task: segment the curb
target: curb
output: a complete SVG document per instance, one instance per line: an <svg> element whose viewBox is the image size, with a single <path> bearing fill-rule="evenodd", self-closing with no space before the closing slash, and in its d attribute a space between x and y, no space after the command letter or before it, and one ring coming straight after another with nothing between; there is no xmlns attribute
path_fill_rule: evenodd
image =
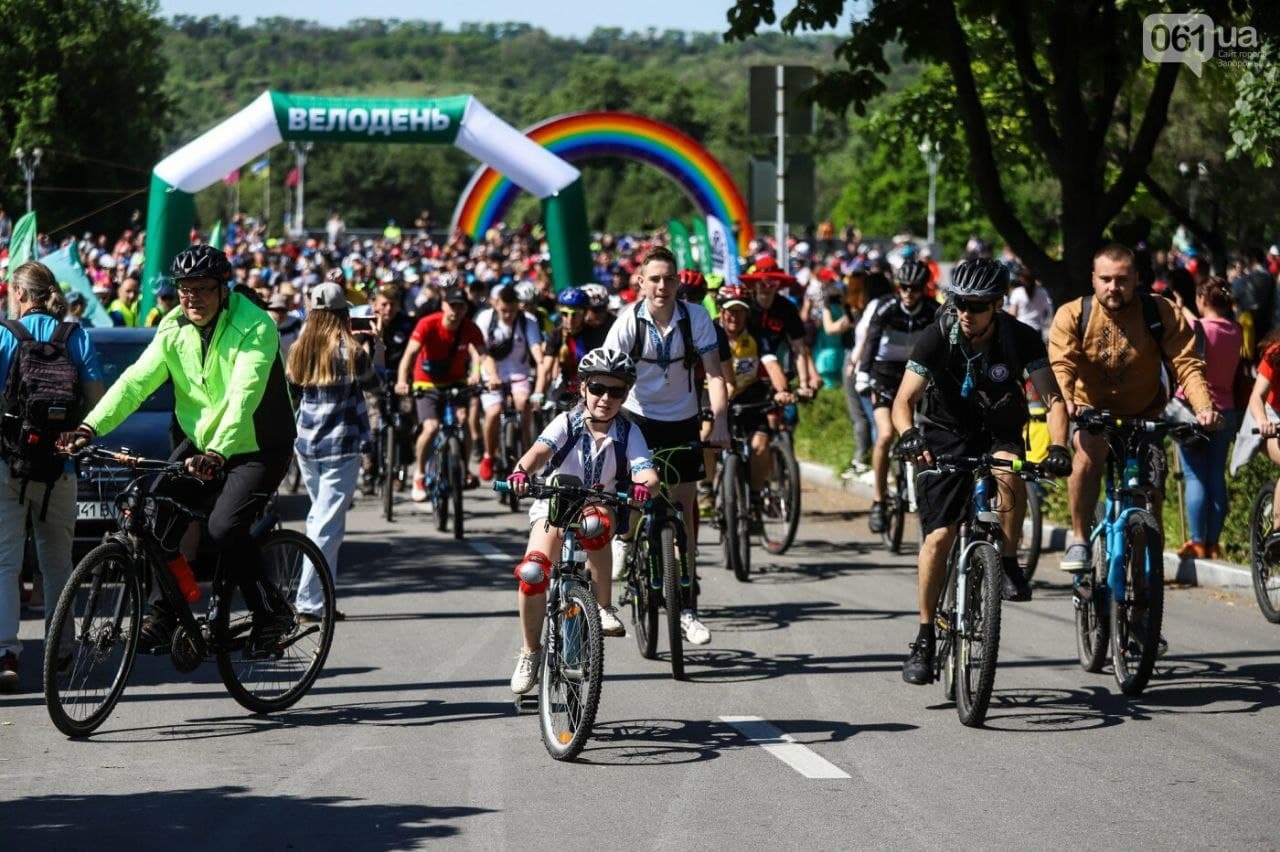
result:
<svg viewBox="0 0 1280 852"><path fill-rule="evenodd" d="M1175 551L1166 549L1163 554L1165 581L1198 586L1234 589L1252 589L1252 573L1249 567L1217 560L1181 559ZM872 495L871 486L857 480L843 480L827 466L805 461L798 461L802 478L816 484L847 491L869 499ZM1065 551L1069 532L1067 528L1047 523L1042 525L1042 552Z"/></svg>

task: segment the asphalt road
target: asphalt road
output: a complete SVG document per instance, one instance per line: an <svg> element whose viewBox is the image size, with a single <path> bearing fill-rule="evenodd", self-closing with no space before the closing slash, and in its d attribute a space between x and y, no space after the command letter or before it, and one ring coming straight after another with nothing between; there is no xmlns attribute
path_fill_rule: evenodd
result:
<svg viewBox="0 0 1280 852"><path fill-rule="evenodd" d="M429 530L429 516L404 502L398 522L386 525L368 502L354 508L337 589L349 620L339 625L326 672L296 709L275 717L250 716L227 696L212 666L179 676L163 658L140 659L124 698L97 736L67 741L48 722L39 688L39 643L29 641L21 694L0 697L0 849L113 849L151 839L186 849L405 849L437 840L464 846L540 848L573 844L622 848L897 847L1275 847L1280 727L1280 634L1245 596L1180 588L1167 594L1166 634L1172 646L1144 697L1125 699L1109 674L1087 675L1075 662L1070 594L1049 557L1032 603L1006 606L995 697L985 729L964 728L939 688L904 685L899 668L916 628L914 557L889 558L869 541L860 500L835 491L806 490L807 513L795 549L783 558L755 557L767 570L745 585L721 568L714 543L704 542L704 616L714 635L710 646L687 650L691 681L674 683L664 661L642 661L631 638L606 640L606 682L594 737L577 763L554 763L539 741L536 716L516 716L507 686L518 644L512 564L523 549L525 524L484 493L469 494L470 536L459 543ZM24 636L35 640L41 622L24 621Z"/></svg>

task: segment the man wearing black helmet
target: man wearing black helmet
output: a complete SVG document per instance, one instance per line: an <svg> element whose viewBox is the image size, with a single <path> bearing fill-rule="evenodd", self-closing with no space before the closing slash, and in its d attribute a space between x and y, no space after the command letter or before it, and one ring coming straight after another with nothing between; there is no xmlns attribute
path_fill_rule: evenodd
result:
<svg viewBox="0 0 1280 852"><path fill-rule="evenodd" d="M124 371L75 432L63 436L62 445L74 450L115 429L167 380L173 384L176 420L185 439L174 454L200 482L174 482L169 485L174 500L208 508L207 530L222 559L231 570L253 615L252 651L266 652L295 626L293 609L262 571L259 549L250 532L269 495L274 493L289 467L296 431L275 322L246 295L228 290L231 268L224 253L208 245L194 245L177 254L170 270L182 310L166 315L140 359ZM168 647L176 617L157 601L143 623L140 646L148 650Z"/></svg>
<svg viewBox="0 0 1280 852"><path fill-rule="evenodd" d="M892 423L901 435L898 448L925 469L939 456L992 454L1006 458L1023 457L1023 429L1029 417L1024 390L1024 374L1028 375L1045 403L1052 443L1044 467L1062 477L1070 472L1066 411L1040 335L1000 310L1009 285L1007 268L988 258L964 263L953 271L949 305L940 320L928 328L916 342L892 408ZM902 670L905 682L924 685L933 679L935 606L945 578L946 559L971 498L972 477L965 473L942 474L924 469L917 479L919 519L925 538L919 555L919 632ZM1017 564L1016 552L1025 510L1025 487L1018 477L997 472L1000 493L996 503L1004 532L1004 599L1029 600L1030 590ZM925 402L916 428L916 404L923 398Z"/></svg>

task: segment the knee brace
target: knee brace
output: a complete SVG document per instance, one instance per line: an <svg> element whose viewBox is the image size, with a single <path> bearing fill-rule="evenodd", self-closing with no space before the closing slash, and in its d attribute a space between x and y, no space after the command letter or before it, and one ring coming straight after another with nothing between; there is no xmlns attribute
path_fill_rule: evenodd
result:
<svg viewBox="0 0 1280 852"><path fill-rule="evenodd" d="M531 551L525 555L515 568L513 573L519 581L519 589L522 594L529 596L539 595L545 592L549 584L549 579L551 562L547 555L539 551Z"/></svg>
<svg viewBox="0 0 1280 852"><path fill-rule="evenodd" d="M583 509L578 524L578 541L586 551L595 551L607 544L611 536L612 528L609 516L606 512L597 506L588 506Z"/></svg>

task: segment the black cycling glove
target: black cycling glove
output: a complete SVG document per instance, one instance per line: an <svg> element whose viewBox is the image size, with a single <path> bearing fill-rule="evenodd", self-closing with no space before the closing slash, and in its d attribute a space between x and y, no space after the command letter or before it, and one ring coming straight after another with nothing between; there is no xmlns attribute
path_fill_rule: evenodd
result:
<svg viewBox="0 0 1280 852"><path fill-rule="evenodd" d="M900 436L897 447L900 454L905 458L914 460L922 456L927 448L923 436L917 427L911 427Z"/></svg>
<svg viewBox="0 0 1280 852"><path fill-rule="evenodd" d="M1068 476L1072 470L1072 461L1069 451L1061 445L1049 445L1045 459L1041 466L1047 473L1056 476Z"/></svg>

